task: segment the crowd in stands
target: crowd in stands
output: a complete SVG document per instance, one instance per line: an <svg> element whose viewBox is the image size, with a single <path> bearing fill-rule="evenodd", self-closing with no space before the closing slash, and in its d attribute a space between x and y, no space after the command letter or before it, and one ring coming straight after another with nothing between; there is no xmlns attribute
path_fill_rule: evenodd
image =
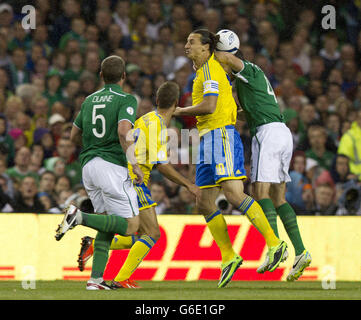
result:
<svg viewBox="0 0 361 320"><path fill-rule="evenodd" d="M290 168L291 182L287 184L287 199L299 215L361 215L361 10L359 1L327 1L335 6L337 14L336 29L323 29L321 25L323 1L305 1L301 2L274 0L265 1L247 0L207 0L187 1L165 0L66 0L58 1L44 0L0 2L0 212L60 213L67 203L74 201L85 210L92 210L81 180L81 168L77 158L81 149L69 140L72 123L85 98L103 85L99 77L100 62L108 55L120 55L126 62L126 80L123 90L134 95L138 102L137 117L155 109L155 91L165 80L174 80L181 87L180 106L192 105L191 94L194 71L190 62L185 56L184 47L188 34L196 28L206 28L215 33L222 29L230 29L236 32L241 42L240 47L245 59L258 65L267 75L273 87L286 123L293 133L294 153ZM195 201L186 189L176 185L153 170L150 187L157 214L196 214ZM36 29L23 28L21 8L28 3L36 8ZM246 123L236 122L245 147L245 163L248 174L250 169L250 135ZM191 117L172 119L171 128L177 131L194 128L197 122ZM194 164L176 164L177 170L194 181L195 171ZM224 214L240 214L223 199L221 194L218 202ZM245 183L249 192L249 182Z"/></svg>

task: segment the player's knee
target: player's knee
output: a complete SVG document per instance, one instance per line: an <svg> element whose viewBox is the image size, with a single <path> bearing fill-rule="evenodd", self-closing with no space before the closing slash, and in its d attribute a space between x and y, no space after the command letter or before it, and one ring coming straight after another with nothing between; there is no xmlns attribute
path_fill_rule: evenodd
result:
<svg viewBox="0 0 361 320"><path fill-rule="evenodd" d="M246 196L244 193L243 181L237 181L237 183L228 183L222 184L223 191L226 198L232 205L236 207L243 201Z"/></svg>
<svg viewBox="0 0 361 320"><path fill-rule="evenodd" d="M207 201L199 201L199 203L197 205L197 210L198 214L200 214L206 216L211 213L215 211L216 207L215 202L213 205Z"/></svg>
<svg viewBox="0 0 361 320"><path fill-rule="evenodd" d="M256 201L267 198L271 198L269 190L269 186L268 185L260 184L256 184L253 189L252 196Z"/></svg>

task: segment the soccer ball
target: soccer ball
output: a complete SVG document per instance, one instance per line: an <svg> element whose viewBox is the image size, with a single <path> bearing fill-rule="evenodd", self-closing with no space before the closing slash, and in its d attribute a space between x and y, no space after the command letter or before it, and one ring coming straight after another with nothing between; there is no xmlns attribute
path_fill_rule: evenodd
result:
<svg viewBox="0 0 361 320"><path fill-rule="evenodd" d="M240 42L238 37L236 33L230 30L224 29L220 31L216 34L220 36L219 41L217 44L216 49L218 51L231 52L229 53L235 54L239 48Z"/></svg>

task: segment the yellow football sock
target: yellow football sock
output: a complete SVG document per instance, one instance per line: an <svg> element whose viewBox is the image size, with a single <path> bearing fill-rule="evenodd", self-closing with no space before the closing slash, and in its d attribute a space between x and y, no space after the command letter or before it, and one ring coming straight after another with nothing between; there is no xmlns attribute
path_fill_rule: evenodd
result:
<svg viewBox="0 0 361 320"><path fill-rule="evenodd" d="M260 205L251 197L247 196L240 205L238 209L244 214L246 215L249 220L257 229L264 237L266 241L268 247L272 247L277 245L281 242L276 236L267 219Z"/></svg>
<svg viewBox="0 0 361 320"><path fill-rule="evenodd" d="M130 278L132 274L148 253L155 244L156 240L149 236L143 235L137 240L131 248L129 252L128 256L122 267L117 275L114 280L119 282L126 280Z"/></svg>
<svg viewBox="0 0 361 320"><path fill-rule="evenodd" d="M225 220L223 216L219 210L205 217L208 227L211 233L221 252L222 259L222 263L228 262L234 258L235 252L232 246L227 229L227 225Z"/></svg>
<svg viewBox="0 0 361 320"><path fill-rule="evenodd" d="M115 250L128 249L132 247L135 242L138 238L136 235L128 236L115 235L111 243L110 250Z"/></svg>

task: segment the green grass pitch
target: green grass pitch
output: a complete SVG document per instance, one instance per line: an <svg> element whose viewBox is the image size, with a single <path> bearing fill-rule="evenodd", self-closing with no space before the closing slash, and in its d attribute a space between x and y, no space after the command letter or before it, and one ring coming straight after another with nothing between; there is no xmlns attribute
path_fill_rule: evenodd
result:
<svg viewBox="0 0 361 320"><path fill-rule="evenodd" d="M226 288L220 289L216 288L217 282L213 281L198 281L194 282L174 281L153 282L151 281L140 281L141 289L123 289L108 291L89 291L85 290L86 282L70 281L35 281L35 289L24 289L21 282L17 281L0 281L0 300L199 300L318 300L361 300L361 282L336 282L336 289L323 290L321 282L310 282L302 281L291 283L286 282L236 281L230 283Z"/></svg>

